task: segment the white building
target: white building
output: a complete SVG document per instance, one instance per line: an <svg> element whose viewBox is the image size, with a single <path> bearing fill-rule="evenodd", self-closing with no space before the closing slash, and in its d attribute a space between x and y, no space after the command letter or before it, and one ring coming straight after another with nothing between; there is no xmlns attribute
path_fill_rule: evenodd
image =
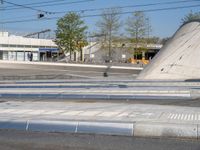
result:
<svg viewBox="0 0 200 150"><path fill-rule="evenodd" d="M26 61L30 60L31 55L32 56L32 60L35 61L45 61L50 60L54 57L58 56L58 50L57 46L52 40L48 39L44 39L26 38L21 36L9 35L8 32L0 32L0 60L9 60L22 61Z"/></svg>

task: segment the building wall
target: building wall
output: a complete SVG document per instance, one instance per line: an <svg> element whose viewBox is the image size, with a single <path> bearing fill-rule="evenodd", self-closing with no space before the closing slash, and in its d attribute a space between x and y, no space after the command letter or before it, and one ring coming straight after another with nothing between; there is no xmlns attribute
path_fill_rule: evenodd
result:
<svg viewBox="0 0 200 150"><path fill-rule="evenodd" d="M23 61L28 61L28 54L31 53L33 54L33 61L38 61L40 57L40 49L43 48L47 48L47 50L49 50L57 48L57 45L52 41L54 40L47 39L43 39L27 38L19 36L12 36L14 35L8 36L10 35L6 32L1 32L0 35L0 59L3 60Z"/></svg>

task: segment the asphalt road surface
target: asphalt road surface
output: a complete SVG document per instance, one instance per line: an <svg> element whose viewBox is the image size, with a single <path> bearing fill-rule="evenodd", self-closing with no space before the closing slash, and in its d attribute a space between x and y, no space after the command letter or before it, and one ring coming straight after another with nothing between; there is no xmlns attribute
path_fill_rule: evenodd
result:
<svg viewBox="0 0 200 150"><path fill-rule="evenodd" d="M194 141L190 140L166 139L160 139L142 138L138 138L119 136L114 136L94 135L78 134L56 133L47 133L33 132L29 132L2 130L0 133L0 149L5 150L200 150L200 142L195 140Z"/></svg>
<svg viewBox="0 0 200 150"><path fill-rule="evenodd" d="M104 77L104 73L106 72L109 77L128 78L132 78L138 74L139 74L141 68L137 69L132 69L133 65L128 66L130 67L124 66L127 69L124 69L123 66L119 66L119 68L112 68L113 66L109 64L107 65L101 66L89 65L88 67L83 65L74 64L54 63L33 63L29 62L27 63L19 64L16 62L14 63L0 62L0 80L21 80L28 79L26 80L35 79L75 79L79 78L83 79L84 78L88 79L95 78L99 78Z"/></svg>
<svg viewBox="0 0 200 150"><path fill-rule="evenodd" d="M92 99L88 100L78 99L77 100L71 99L59 99L35 98L0 98L0 103L12 101L33 102L41 101L48 102L69 102L86 103L84 102L93 103L99 102L116 103L121 103L136 104L153 104L162 105L177 106L181 106L196 107L200 107L200 99L190 99L192 100L184 99L177 99L179 100L174 99L168 100L170 99L161 99L163 100L157 99L142 99L136 100L138 99L128 100L104 100L106 99L98 100Z"/></svg>

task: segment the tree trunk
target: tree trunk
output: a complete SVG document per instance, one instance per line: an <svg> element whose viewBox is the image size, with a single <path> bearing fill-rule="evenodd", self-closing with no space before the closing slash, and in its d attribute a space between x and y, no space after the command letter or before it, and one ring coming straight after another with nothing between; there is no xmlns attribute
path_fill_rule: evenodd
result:
<svg viewBox="0 0 200 150"><path fill-rule="evenodd" d="M70 62L71 60L71 54L72 52L70 47L70 49Z"/></svg>
<svg viewBox="0 0 200 150"><path fill-rule="evenodd" d="M80 61L83 61L83 50L80 46L80 53L81 51L80 56Z"/></svg>
<svg viewBox="0 0 200 150"><path fill-rule="evenodd" d="M74 60L76 63L76 52L74 52Z"/></svg>

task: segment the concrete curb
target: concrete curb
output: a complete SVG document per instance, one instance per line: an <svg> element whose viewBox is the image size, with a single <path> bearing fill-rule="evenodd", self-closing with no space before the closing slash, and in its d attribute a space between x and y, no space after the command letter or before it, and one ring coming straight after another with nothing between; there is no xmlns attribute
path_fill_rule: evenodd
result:
<svg viewBox="0 0 200 150"><path fill-rule="evenodd" d="M96 134L113 135L122 136L126 136L145 137L174 138L178 138L185 139L183 138L199 140L200 136L200 128L199 124L181 124L163 123L141 122L129 123L97 122L72 121L55 121L33 120L28 120L26 121L0 121L0 129L6 129L23 130L27 131L50 132L64 132L73 133Z"/></svg>
<svg viewBox="0 0 200 150"><path fill-rule="evenodd" d="M192 125L186 124L178 124L160 123L136 123L134 127L134 136L143 137L162 137L179 138L184 138L195 139L199 139L200 133L199 131L200 129L198 124L190 124Z"/></svg>
<svg viewBox="0 0 200 150"><path fill-rule="evenodd" d="M60 132L79 133L99 134L110 135L133 136L133 123L120 123L100 122L91 122L67 121L51 121L35 120L37 121L32 120L28 121L1 121L0 124L0 129L11 129L22 130L31 131L50 132Z"/></svg>
<svg viewBox="0 0 200 150"><path fill-rule="evenodd" d="M64 63L59 63L43 62L31 62L15 61L5 61L1 60L0 63L12 64L25 65L37 65L50 66L48 65L55 66L59 66L74 67L90 68L98 68L107 69L107 68L111 69L115 69L130 70L140 70L140 71L144 69L141 67L129 66L131 67L127 66L119 66L110 64L104 65L87 64L80 64Z"/></svg>
<svg viewBox="0 0 200 150"><path fill-rule="evenodd" d="M182 94L176 94L176 93L169 95L171 94L161 94L163 93L155 94L136 94L124 95L110 94L104 95L106 94L61 94L57 93L53 94L25 94L17 93L19 94L11 93L0 93L0 98L48 98L53 99L51 98L62 99L75 99L73 100L80 99L85 99L89 100L93 99L102 100L124 100L145 99L184 99L193 99L190 96Z"/></svg>

